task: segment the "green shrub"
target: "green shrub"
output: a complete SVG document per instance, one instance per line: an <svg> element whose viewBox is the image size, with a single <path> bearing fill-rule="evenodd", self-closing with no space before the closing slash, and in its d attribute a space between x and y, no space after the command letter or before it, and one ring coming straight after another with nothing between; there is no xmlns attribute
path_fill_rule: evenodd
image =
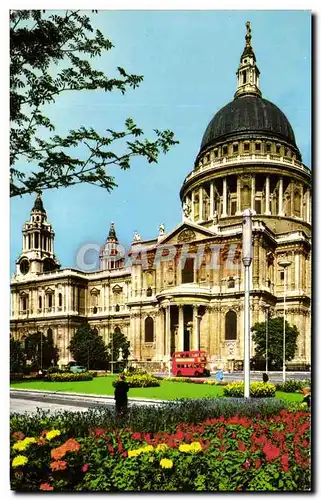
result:
<svg viewBox="0 0 321 500"><path fill-rule="evenodd" d="M126 376L125 379L127 383L128 383L130 388L134 388L141 387L139 388L152 387L156 387L160 386L160 381L151 375L147 374L143 374L145 375L138 375ZM119 382L118 380L115 380L112 385L116 387Z"/></svg>
<svg viewBox="0 0 321 500"><path fill-rule="evenodd" d="M231 417L238 415L254 419L258 414L265 418L275 415L288 408L301 408L291 404L285 400L274 398L266 399L254 398L249 400L242 398L210 398L171 400L158 406L133 405L129 407L126 417L121 421L116 416L113 407L99 406L89 409L85 412L79 412L61 411L54 414L40 410L34 414L11 414L11 432L20 431L27 433L32 429L36 432L40 432L44 428L55 428L55 426L66 429L71 436L85 435L91 427L102 427L110 429L118 429L122 427L128 427L138 432L146 432L171 431L179 422L190 423L198 423L208 418Z"/></svg>
<svg viewBox="0 0 321 500"><path fill-rule="evenodd" d="M55 373L60 373L63 371L58 368L60 367L53 366L51 367L49 367L46 371L47 375Z"/></svg>
<svg viewBox="0 0 321 500"><path fill-rule="evenodd" d="M88 381L93 379L93 377L90 373L86 372L80 373L65 372L62 372L58 373L53 373L48 375L47 378L48 381L57 382L84 381Z"/></svg>
<svg viewBox="0 0 321 500"><path fill-rule="evenodd" d="M287 380L284 382L276 383L276 390L289 393L293 393L297 391L300 391L303 387L310 386L310 380L303 381L301 380L295 380L289 379L291 380Z"/></svg>
<svg viewBox="0 0 321 500"><path fill-rule="evenodd" d="M275 390L276 390L274 385L270 383L258 382L254 382L250 384L250 396L256 398L264 398L275 397ZM232 383L225 386L223 390L224 392L224 396L233 397L242 397L244 394L244 382L235 382L237 383Z"/></svg>

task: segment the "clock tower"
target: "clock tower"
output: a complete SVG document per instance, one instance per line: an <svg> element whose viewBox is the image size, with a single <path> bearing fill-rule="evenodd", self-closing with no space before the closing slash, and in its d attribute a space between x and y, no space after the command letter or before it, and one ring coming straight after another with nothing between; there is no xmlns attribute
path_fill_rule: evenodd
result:
<svg viewBox="0 0 321 500"><path fill-rule="evenodd" d="M23 238L23 249L16 263L16 277L30 276L30 274L34 274L52 271L60 268L60 264L54 254L54 232L51 225L48 221L46 212L43 205L41 194L38 194L30 215L30 220L25 223L22 230Z"/></svg>

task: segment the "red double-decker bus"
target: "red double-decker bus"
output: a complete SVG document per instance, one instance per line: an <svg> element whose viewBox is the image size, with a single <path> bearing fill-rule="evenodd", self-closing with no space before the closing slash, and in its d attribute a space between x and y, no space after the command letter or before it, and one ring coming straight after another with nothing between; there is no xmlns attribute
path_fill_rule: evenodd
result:
<svg viewBox="0 0 321 500"><path fill-rule="evenodd" d="M201 350L199 351L190 351L174 352L172 356L172 374L175 376L195 376L193 377L202 376L210 376L210 372L207 366L208 360L208 356L206 352Z"/></svg>

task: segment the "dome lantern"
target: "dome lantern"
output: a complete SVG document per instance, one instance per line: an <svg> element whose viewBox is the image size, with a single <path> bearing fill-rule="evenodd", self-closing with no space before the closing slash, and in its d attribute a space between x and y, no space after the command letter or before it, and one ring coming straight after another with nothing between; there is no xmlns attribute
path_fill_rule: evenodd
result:
<svg viewBox="0 0 321 500"><path fill-rule="evenodd" d="M253 95L261 97L261 92L259 88L259 76L260 72L256 64L256 59L254 51L251 42L252 35L251 34L251 24L248 20L246 23L247 32L245 38L246 42L245 47L241 56L240 61L240 65L236 73L237 75L237 90L234 96L236 98L247 95Z"/></svg>

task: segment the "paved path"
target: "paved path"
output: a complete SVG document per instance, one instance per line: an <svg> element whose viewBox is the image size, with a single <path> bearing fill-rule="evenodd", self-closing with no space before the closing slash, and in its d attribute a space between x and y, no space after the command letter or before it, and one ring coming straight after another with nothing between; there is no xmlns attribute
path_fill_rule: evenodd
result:
<svg viewBox="0 0 321 500"><path fill-rule="evenodd" d="M56 403L46 403L37 401L22 399L14 398L10 398L10 412L14 412L23 414L24 413L36 413L38 408L42 410L49 410L50 412L65 411L85 411L89 408L85 407L75 406L58 404Z"/></svg>
<svg viewBox="0 0 321 500"><path fill-rule="evenodd" d="M59 411L85 411L89 408L93 408L99 406L107 406L111 408L115 407L114 397L110 396L89 395L76 393L64 393L45 391L10 389L10 412L26 413L33 413L37 411L37 408L54 412ZM145 406L158 406L167 402L158 400L149 400L129 398L129 407L136 405Z"/></svg>

